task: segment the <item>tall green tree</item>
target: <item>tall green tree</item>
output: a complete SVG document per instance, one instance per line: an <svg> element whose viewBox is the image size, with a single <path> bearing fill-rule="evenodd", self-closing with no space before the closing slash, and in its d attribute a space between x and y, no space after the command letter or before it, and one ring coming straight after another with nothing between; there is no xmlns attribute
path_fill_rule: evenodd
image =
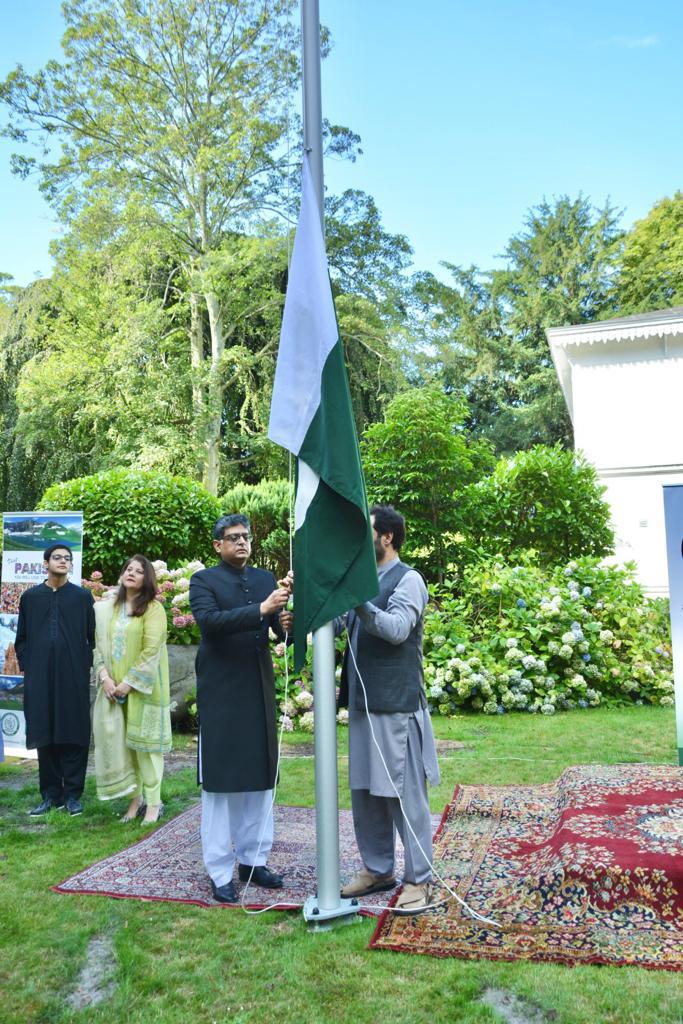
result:
<svg viewBox="0 0 683 1024"><path fill-rule="evenodd" d="M59 309L50 281L39 280L24 288L8 288L8 298L0 305L0 502L3 509L20 510L33 507L63 454L59 444L52 445L37 460L32 453L30 444L19 428L20 410L17 400L17 384L26 368L48 355L50 344L50 334ZM54 384L69 385L64 376L58 374Z"/></svg>
<svg viewBox="0 0 683 1024"><path fill-rule="evenodd" d="M542 443L572 444L571 424L558 383L545 336L546 327L589 322L616 312L613 280L621 243L618 215L609 203L596 210L585 196L572 200L563 195L552 204L546 201L528 211L524 230L512 237L505 250L506 267L488 272L446 264L453 281L447 285L426 274L416 280L415 292L420 324L432 355L416 367L423 374L427 368L440 373L447 386L463 387L470 405L472 430L491 439L499 451L508 452Z"/></svg>
<svg viewBox="0 0 683 1024"><path fill-rule="evenodd" d="M646 217L636 222L634 226L626 235L615 288L615 295L620 313L627 314L651 311L676 305L683 304L683 192L677 191L672 198L664 198L655 205Z"/></svg>
<svg viewBox="0 0 683 1024"><path fill-rule="evenodd" d="M293 0L73 0L67 0L62 7L67 27L63 40L64 62L51 62L35 76L18 67L0 87L0 94L11 114L6 134L21 143L37 128L46 147L40 159L22 154L15 157L14 168L23 175L37 169L44 194L68 225L93 201L119 216L122 210L140 235L163 235L166 251L174 255L185 282L190 313L189 343L192 374L193 420L205 446L204 478L214 494L218 485L223 390L221 380L228 328L211 271L212 257L229 233L245 227L267 207L280 203L285 171L282 143L287 131L287 99L298 78L294 32L289 19Z"/></svg>
<svg viewBox="0 0 683 1024"><path fill-rule="evenodd" d="M495 463L487 441L472 441L464 427L467 410L466 402L460 397L446 393L437 385L403 391L388 404L383 422L370 424L361 440L361 451L370 501L393 504L406 517L408 524L406 550L408 557L430 577L442 580L459 560L464 526L458 495L467 485L481 478Z"/></svg>
<svg viewBox="0 0 683 1024"><path fill-rule="evenodd" d="M143 333L153 343L150 316L157 319L157 336L178 343L178 331L185 330L192 407L185 441L199 453L199 473L214 494L231 463L253 458L263 420L264 382L272 368L285 276L284 246L262 222L274 211L285 212L298 193L298 169L287 162L288 152L298 150L299 124L290 107L299 74L297 38L290 19L295 0L65 0L64 62L51 62L35 76L18 67L0 87L10 117L4 133L21 144L37 132L44 148L39 159L22 150L13 160L19 174L38 173L43 191L71 232L73 248L97 266L101 249L126 241L148 267L145 249L160 255L155 276L167 275L160 301L157 286L127 297L148 322ZM358 193L340 200L333 228L354 217L367 238L359 248L348 228L337 239L341 278L371 247L375 253L355 280L374 282L373 306L378 306L376 266L391 267L404 258L408 243L382 231L375 205ZM362 357L357 362L381 362L387 351L384 320L356 304L352 315ZM328 152L354 156L360 139L341 126L325 125ZM132 323L124 330L90 321L100 348L108 336L129 358ZM127 453L137 450L144 465L154 461L154 443L139 438ZM157 458L162 459L162 444L175 451L178 432L158 430ZM125 460L124 442L108 412L108 435ZM176 392L182 397L188 378L183 371ZM250 301L246 283L257 287Z"/></svg>

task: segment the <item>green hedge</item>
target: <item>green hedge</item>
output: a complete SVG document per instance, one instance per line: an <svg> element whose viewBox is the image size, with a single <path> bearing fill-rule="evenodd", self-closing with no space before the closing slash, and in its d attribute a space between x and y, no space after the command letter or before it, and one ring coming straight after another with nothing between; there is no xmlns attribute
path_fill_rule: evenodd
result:
<svg viewBox="0 0 683 1024"><path fill-rule="evenodd" d="M133 553L139 552L152 560L161 559L174 566L196 559L211 563L215 558L211 542L213 524L222 512L222 504L197 482L156 472L115 469L53 485L45 491L39 503L39 509L83 511L84 517L84 576L97 569L107 578L115 579L122 564Z"/></svg>

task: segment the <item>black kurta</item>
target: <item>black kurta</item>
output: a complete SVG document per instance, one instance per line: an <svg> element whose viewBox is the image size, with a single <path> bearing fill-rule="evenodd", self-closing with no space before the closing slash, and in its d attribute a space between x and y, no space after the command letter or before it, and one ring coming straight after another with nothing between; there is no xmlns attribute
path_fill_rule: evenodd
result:
<svg viewBox="0 0 683 1024"><path fill-rule="evenodd" d="M24 706L28 748L38 748L52 744L71 744L88 747L90 739L90 672L94 647L95 623L92 593L68 582L56 590L43 583L29 589L21 595L15 647L19 663L24 675Z"/></svg>
<svg viewBox="0 0 683 1024"><path fill-rule="evenodd" d="M193 574L190 584L190 606L201 632L201 643L196 661L197 679L197 699L200 733L200 781L207 792L242 792L267 790L274 786L277 763L277 735L274 675L268 637L269 626L282 636L277 613L260 620L260 605L276 588L275 578L270 572L250 567L239 570L222 561L219 565Z"/></svg>

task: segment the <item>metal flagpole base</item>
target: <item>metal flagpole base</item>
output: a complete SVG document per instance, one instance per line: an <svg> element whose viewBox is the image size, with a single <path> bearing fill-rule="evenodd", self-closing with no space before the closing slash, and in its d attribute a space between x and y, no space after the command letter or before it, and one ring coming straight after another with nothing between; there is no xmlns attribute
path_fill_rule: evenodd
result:
<svg viewBox="0 0 683 1024"><path fill-rule="evenodd" d="M357 899L340 898L338 905L332 908L321 908L317 895L308 898L305 902L303 908L304 919L316 930L329 930L334 924L351 924L357 922L359 905Z"/></svg>

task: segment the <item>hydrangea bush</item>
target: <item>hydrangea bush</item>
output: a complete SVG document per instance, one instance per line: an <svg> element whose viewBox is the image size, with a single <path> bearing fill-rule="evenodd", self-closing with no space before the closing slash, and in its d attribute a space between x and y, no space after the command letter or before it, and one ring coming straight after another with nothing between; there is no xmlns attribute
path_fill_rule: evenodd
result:
<svg viewBox="0 0 683 1024"><path fill-rule="evenodd" d="M448 716L466 708L495 715L515 710L551 715L559 710L634 703L673 705L673 685L667 601L647 601L634 575L635 566L606 566L593 558L580 558L562 566L541 569L532 552L526 552L514 567L494 558L467 568L457 594L452 584L436 588L425 622L425 676L428 699L432 710Z"/></svg>
<svg viewBox="0 0 683 1024"><path fill-rule="evenodd" d="M312 733L314 728L314 713L312 651L309 643L305 665L299 673L295 673L293 667L293 647L285 648L285 643L277 643L274 648L273 653L276 687L276 697L280 711L280 722L286 732L290 732L296 729ZM337 664L336 675L338 684L341 673L341 656L344 644L344 640L337 640L336 645ZM348 725L348 711L344 708L337 712L337 723L344 725Z"/></svg>

